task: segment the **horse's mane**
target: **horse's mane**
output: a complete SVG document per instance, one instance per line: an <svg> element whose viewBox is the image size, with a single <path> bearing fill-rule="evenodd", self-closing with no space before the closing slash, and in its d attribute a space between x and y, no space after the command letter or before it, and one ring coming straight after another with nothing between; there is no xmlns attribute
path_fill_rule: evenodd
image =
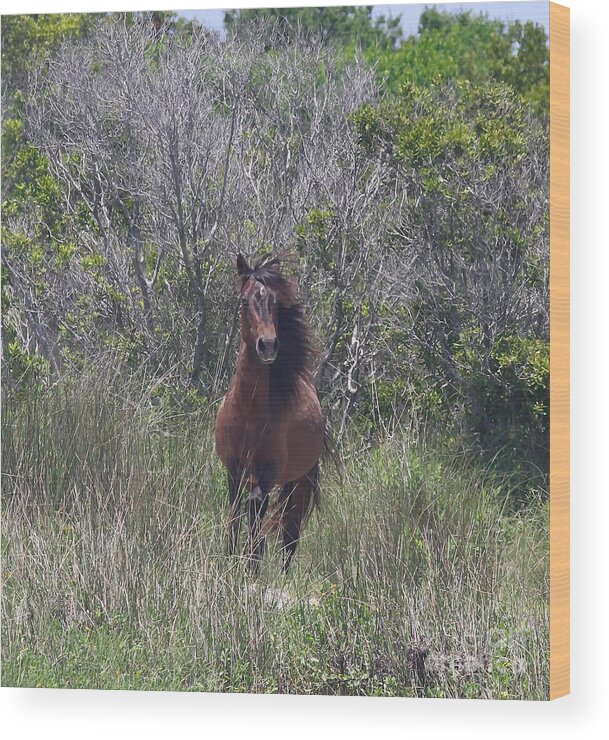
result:
<svg viewBox="0 0 609 740"><path fill-rule="evenodd" d="M274 257L268 255L259 260L248 274L242 275L243 286L251 277L260 282L275 293L278 304L278 319L277 336L279 343L279 352L276 360L270 367L270 380L271 386L281 399L290 399L296 391L298 378L307 375L312 369L314 361L318 354L313 334L306 319L304 306L299 298L297 284L283 275L280 270L281 264L287 260L289 255L282 254Z"/></svg>

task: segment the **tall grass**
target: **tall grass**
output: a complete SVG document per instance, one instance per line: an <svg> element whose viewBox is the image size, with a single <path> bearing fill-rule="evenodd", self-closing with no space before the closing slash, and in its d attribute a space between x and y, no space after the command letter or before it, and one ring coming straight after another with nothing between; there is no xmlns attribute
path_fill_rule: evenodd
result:
<svg viewBox="0 0 609 740"><path fill-rule="evenodd" d="M101 367L77 381L21 397L8 395L3 406L2 639L4 685L32 686L506 698L546 698L548 693L548 510L542 498L515 514L507 508L504 487L489 473L411 443L404 433L388 436L371 449L344 448L342 472L327 466L322 479L322 509L310 519L289 576L281 576L278 548L270 541L260 580L252 582L241 559L227 556L225 547L226 495L224 475L213 448L214 408L179 413L174 405L158 404L156 386L135 378L125 381Z"/></svg>

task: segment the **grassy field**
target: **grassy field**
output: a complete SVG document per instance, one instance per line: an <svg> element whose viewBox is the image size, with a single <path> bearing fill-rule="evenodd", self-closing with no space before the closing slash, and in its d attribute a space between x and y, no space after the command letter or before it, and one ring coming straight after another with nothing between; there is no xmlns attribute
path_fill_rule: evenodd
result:
<svg viewBox="0 0 609 740"><path fill-rule="evenodd" d="M182 414L155 403L154 386L86 376L76 383L52 388L20 399L7 392L3 408L2 613L2 684L7 686L303 693L484 698L547 698L549 679L548 592L548 504L543 494L516 513L510 508L506 487L497 476L410 441L405 433L391 435L374 447L360 448L355 441L342 449L343 471L326 464L322 478L322 507L311 518L289 576L281 576L278 546L270 540L260 580L252 583L240 558L229 558L225 551L226 491L224 475L213 448L213 408Z"/></svg>

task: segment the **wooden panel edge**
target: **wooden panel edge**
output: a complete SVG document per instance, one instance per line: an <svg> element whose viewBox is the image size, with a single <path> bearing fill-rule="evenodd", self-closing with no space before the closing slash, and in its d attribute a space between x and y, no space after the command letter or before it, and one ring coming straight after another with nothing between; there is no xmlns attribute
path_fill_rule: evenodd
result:
<svg viewBox="0 0 609 740"><path fill-rule="evenodd" d="M550 687L549 698L554 699L570 693L570 523L569 519L570 459L569 437L570 433L569 392L570 331L569 320L570 298L569 256L570 202L569 125L570 103L570 49L569 8L550 2Z"/></svg>

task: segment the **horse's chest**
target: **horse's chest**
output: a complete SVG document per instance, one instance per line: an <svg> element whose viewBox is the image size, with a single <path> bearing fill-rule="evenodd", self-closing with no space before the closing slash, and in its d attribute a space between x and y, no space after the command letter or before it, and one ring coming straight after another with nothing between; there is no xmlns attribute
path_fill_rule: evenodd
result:
<svg viewBox="0 0 609 740"><path fill-rule="evenodd" d="M285 431L283 427L272 419L268 418L254 421L244 422L243 427L243 435L246 442L246 446L252 454L258 455L264 453L268 450L275 450L282 446L282 439L285 440Z"/></svg>
<svg viewBox="0 0 609 740"><path fill-rule="evenodd" d="M226 426L223 445L226 449L227 457L238 460L244 467L249 467L253 464L267 461L285 453L286 441L285 427L269 416L260 416L255 419L247 419L235 416Z"/></svg>

